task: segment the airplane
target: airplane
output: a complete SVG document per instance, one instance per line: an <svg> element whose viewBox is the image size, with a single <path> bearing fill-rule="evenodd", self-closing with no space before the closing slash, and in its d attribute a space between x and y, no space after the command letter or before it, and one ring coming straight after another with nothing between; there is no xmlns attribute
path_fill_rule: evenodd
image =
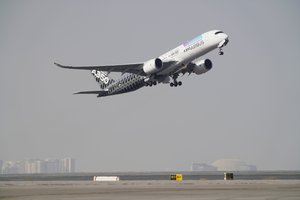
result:
<svg viewBox="0 0 300 200"><path fill-rule="evenodd" d="M145 62L136 63L130 64L110 65L82 66L68 66L59 64L55 62L54 64L62 68L82 70L91 70L91 73L99 84L101 90L93 91L85 91L74 93L75 94L95 94L100 97L115 95L134 91L143 87L156 85L160 83L168 84L172 87L182 86L182 82L176 79L181 75L194 73L198 75L208 72L212 67L212 61L208 59L201 60L198 58L215 49L219 49L219 55L224 55L222 48L226 46L229 41L227 34L219 30L213 30L202 34L186 42L156 58L153 58ZM108 75L112 72L118 72L122 75L120 79L116 81Z"/></svg>

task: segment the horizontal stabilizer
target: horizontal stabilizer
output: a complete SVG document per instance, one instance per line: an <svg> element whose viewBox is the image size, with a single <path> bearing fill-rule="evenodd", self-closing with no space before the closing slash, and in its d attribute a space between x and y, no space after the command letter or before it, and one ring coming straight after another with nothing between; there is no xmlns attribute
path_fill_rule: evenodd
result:
<svg viewBox="0 0 300 200"><path fill-rule="evenodd" d="M107 96L108 92L106 91L82 91L80 92L74 93L74 95L79 94L98 94L98 96L96 97Z"/></svg>

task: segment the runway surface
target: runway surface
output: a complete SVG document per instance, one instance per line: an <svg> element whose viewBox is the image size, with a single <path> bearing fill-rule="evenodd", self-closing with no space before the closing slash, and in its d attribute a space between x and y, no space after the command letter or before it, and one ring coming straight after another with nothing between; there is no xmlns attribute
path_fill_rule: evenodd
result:
<svg viewBox="0 0 300 200"><path fill-rule="evenodd" d="M233 199L238 199L249 200L247 199L270 200L282 199L293 200L300 199L300 180L235 180L231 181L217 180L194 180L175 182L177 181L159 181L131 181L109 182L77 181L4 181L0 182L0 199L7 199L12 200L16 199L31 200L48 200L52 199L69 200L108 200L119 199L124 200L147 199L163 200L168 199L177 200L216 199L228 200Z"/></svg>

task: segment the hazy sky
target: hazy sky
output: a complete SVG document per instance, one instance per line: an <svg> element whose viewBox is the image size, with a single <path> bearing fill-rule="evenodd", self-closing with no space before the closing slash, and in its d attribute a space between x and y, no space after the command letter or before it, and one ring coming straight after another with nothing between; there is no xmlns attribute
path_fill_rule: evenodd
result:
<svg viewBox="0 0 300 200"><path fill-rule="evenodd" d="M299 65L300 51L299 1L225 1L221 0L153 1L134 0L128 1L29 1L0 0L0 160L16 160L30 158L53 158L74 157L77 162L77 171L140 171L163 170L188 170L192 162L202 162L209 163L222 158L239 159L256 166L261 170L300 170L300 69ZM212 59L214 65L212 70L202 75L183 76L183 87L171 88L167 85L143 88L135 92L104 98L97 98L93 95L71 95L75 92L85 90L98 90L98 86L88 71L81 71L61 69L53 65L53 61L70 65L93 65L141 62L157 56L202 33L214 29L221 29L229 35L230 42L224 50L224 56L219 56L216 50L202 57Z"/></svg>

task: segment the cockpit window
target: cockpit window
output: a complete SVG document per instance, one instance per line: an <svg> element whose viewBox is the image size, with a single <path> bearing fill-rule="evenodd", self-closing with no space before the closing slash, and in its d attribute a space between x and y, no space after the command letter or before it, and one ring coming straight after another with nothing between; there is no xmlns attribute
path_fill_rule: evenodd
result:
<svg viewBox="0 0 300 200"><path fill-rule="evenodd" d="M219 34L220 33L224 33L222 31L218 31L214 33L216 34L215 35Z"/></svg>

